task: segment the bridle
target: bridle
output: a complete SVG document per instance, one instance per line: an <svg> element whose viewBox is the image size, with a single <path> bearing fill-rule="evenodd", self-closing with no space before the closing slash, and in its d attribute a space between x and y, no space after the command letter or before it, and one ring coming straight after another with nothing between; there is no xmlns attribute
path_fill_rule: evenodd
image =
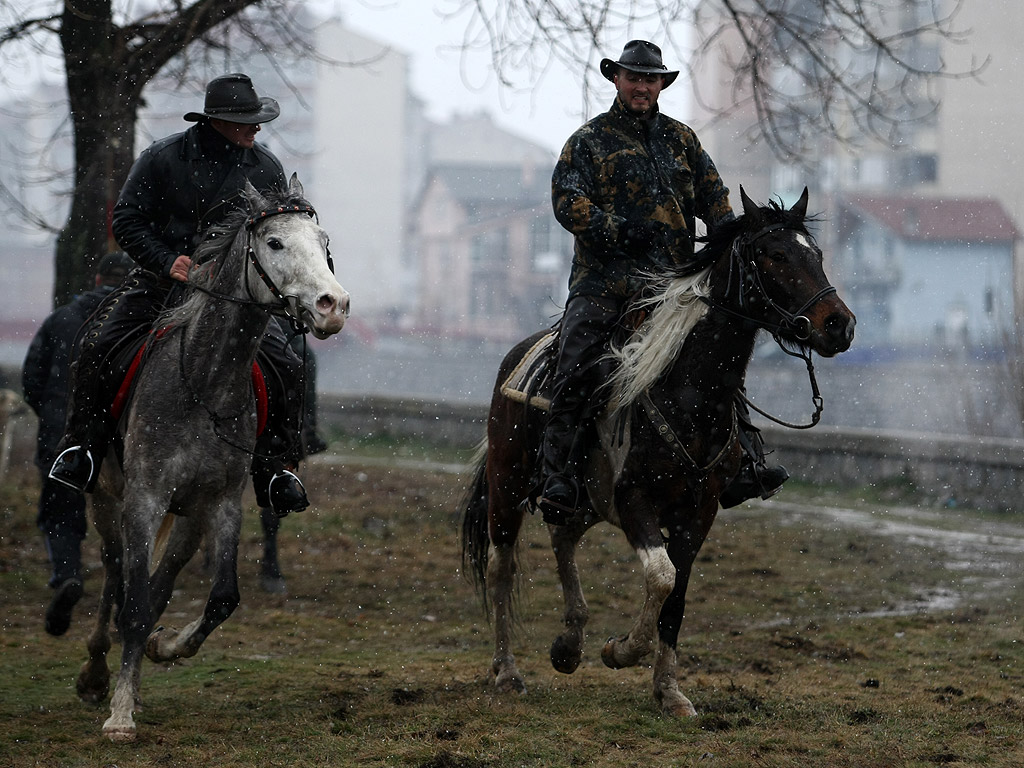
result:
<svg viewBox="0 0 1024 768"><path fill-rule="evenodd" d="M819 422L823 408L823 400L816 380L810 351L801 343L795 351L784 343L787 336L803 343L810 338L811 322L805 312L824 298L836 292L836 287L828 285L818 291L795 311L789 311L773 300L766 290L760 270L754 258L755 241L772 232L793 227L780 223L773 223L750 235L744 234L734 239L730 252L730 272L726 292L727 297L732 293L733 270L735 269L738 285L736 290L737 300L735 308L705 296L700 297L713 310L724 313L770 333L782 351L805 362L812 391L812 400L815 410L807 424L796 424L782 420L759 408L741 391L740 396L748 407L775 423L793 429L809 429ZM751 315L750 308L756 296L781 319L777 322L770 322Z"/></svg>
<svg viewBox="0 0 1024 768"><path fill-rule="evenodd" d="M247 259L258 276L276 300L272 303L260 302L253 298L253 293L249 281L249 270L242 271L246 298L232 296L195 284L190 284L193 288L212 297L244 305L257 307L276 315L287 317L296 333L307 333L308 329L302 319L297 297L285 295L275 283L259 260L252 245L252 233L255 227L270 217L285 214L304 214L315 220L319 219L312 205L307 203L275 206L255 212L245 220L246 241L245 246ZM327 263L333 275L334 265L329 246L326 250Z"/></svg>
<svg viewBox="0 0 1024 768"><path fill-rule="evenodd" d="M836 292L836 287L828 285L817 292L795 311L789 311L772 299L765 288L761 273L753 256L756 241L771 232L793 228L783 224L777 223L766 226L751 235L744 234L734 239L730 252L730 272L726 295L731 293L734 268L738 279L736 309L706 296L700 297L708 306L769 332L781 346L780 337L789 336L800 342L810 339L811 323L805 313L823 298ZM759 297L762 302L781 319L774 323L754 316L749 312L754 297Z"/></svg>

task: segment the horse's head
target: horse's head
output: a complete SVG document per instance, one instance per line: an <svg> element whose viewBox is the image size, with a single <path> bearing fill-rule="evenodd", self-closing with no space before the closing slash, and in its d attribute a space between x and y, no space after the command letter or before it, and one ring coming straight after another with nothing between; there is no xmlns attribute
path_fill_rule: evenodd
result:
<svg viewBox="0 0 1024 768"><path fill-rule="evenodd" d="M738 223L742 230L733 242L730 267L733 279L729 288L739 312L785 341L810 349L824 357L830 357L849 349L854 335L855 317L830 284L824 272L822 253L807 230L805 225L808 197L806 187L797 203L788 210L774 203L762 207L752 202L741 187L743 215Z"/></svg>
<svg viewBox="0 0 1024 768"><path fill-rule="evenodd" d="M283 303L289 315L307 326L317 338L325 338L342 330L349 311L350 296L336 280L330 265L327 234L315 221L312 207L304 200L302 186L293 173L287 191L280 196L263 197L248 181L244 191L250 214L247 224L250 261L261 280L251 281L249 286L262 294L261 301Z"/></svg>

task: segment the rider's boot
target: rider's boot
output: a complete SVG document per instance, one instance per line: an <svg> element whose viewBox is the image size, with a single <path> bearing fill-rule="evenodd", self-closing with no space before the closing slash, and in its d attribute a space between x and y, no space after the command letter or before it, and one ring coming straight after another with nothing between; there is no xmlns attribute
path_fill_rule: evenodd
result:
<svg viewBox="0 0 1024 768"><path fill-rule="evenodd" d="M737 405L737 415L739 422L739 437L744 453L740 470L723 492L719 501L721 508L727 509L753 498L767 499L778 493L790 475L782 465L768 466L765 460L764 444L759 430L749 422L749 413L740 399Z"/></svg>
<svg viewBox="0 0 1024 768"><path fill-rule="evenodd" d="M580 484L578 468L583 463L577 459L578 446L576 438L579 432L578 415L571 407L552 412L545 429L541 452L542 471L544 480L536 502L545 522L554 525L565 525L575 516L580 502Z"/></svg>
<svg viewBox="0 0 1024 768"><path fill-rule="evenodd" d="M80 492L89 492L93 490L106 449L108 438L108 420L98 402L100 385L98 371L80 361L72 364L69 373L71 388L64 434L57 448L57 457L47 474L51 480Z"/></svg>
<svg viewBox="0 0 1024 768"><path fill-rule="evenodd" d="M301 512L310 505L304 486L299 478L279 460L256 456L253 461L251 473L257 504L262 508L271 508L278 517L283 517L294 512Z"/></svg>

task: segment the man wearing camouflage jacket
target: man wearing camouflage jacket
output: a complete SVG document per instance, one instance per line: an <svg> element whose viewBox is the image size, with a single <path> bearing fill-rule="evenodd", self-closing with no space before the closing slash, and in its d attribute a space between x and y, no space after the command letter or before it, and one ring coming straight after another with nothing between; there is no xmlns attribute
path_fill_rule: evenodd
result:
<svg viewBox="0 0 1024 768"><path fill-rule="evenodd" d="M636 39L625 45L619 61L602 60L601 73L616 85L617 97L611 108L579 128L565 144L552 176L552 200L556 219L576 237L567 304L560 326L555 387L542 450L544 483L537 502L547 522L560 525L570 520L578 504L578 471L583 459L582 445L573 445L582 421L594 412L594 388L608 377L603 358L626 301L642 287L642 273L658 273L693 260L696 218L700 218L709 229L734 218L726 189L713 162L691 128L659 112L659 93L673 83L679 72L666 70L658 45ZM749 461L737 480L750 486L731 489L738 500L774 493L789 475L780 467L755 470Z"/></svg>

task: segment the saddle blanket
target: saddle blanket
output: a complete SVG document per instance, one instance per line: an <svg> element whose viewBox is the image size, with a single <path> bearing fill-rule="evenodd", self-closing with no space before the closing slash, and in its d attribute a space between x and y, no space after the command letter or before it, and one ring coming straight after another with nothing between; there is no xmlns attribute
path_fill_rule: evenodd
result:
<svg viewBox="0 0 1024 768"><path fill-rule="evenodd" d="M500 391L504 396L516 401L546 411L550 411L550 393L544 388L550 383L550 348L557 336L553 330L540 338L527 352L501 385Z"/></svg>
<svg viewBox="0 0 1024 768"><path fill-rule="evenodd" d="M142 366L151 336L146 336L141 341L139 348L132 357L129 365L122 379L110 408L114 421L120 420L131 394L133 382ZM258 363L254 360L251 374L253 390L256 402L257 416L257 435L262 434L267 422L269 400L266 382L262 371ZM155 338L160 339L169 329L165 327L155 331Z"/></svg>

